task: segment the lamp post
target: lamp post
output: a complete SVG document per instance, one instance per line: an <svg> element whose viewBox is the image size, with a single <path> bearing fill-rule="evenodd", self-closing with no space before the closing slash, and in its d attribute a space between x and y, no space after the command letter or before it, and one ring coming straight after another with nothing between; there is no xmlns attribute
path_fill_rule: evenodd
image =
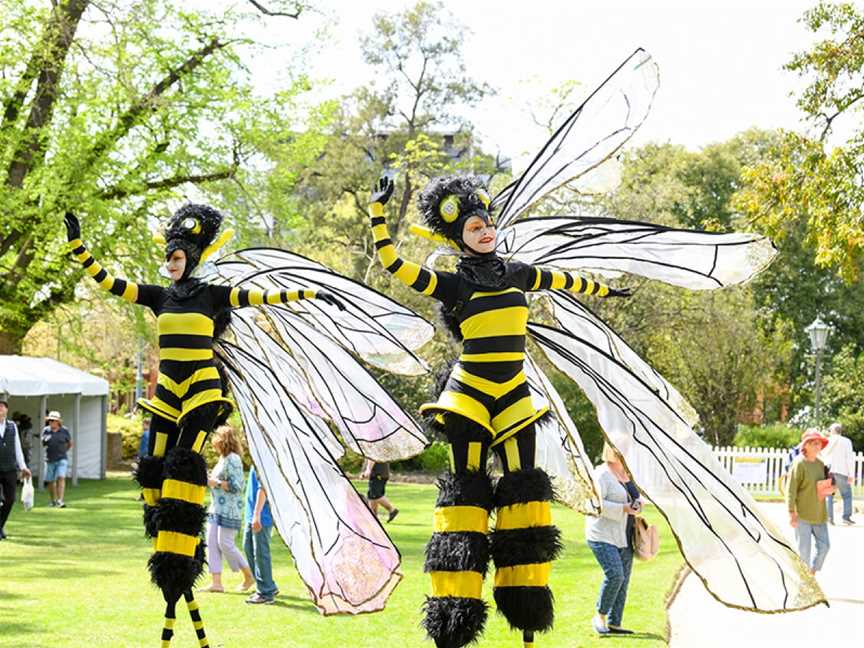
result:
<svg viewBox="0 0 864 648"><path fill-rule="evenodd" d="M820 424L821 370L821 361L822 353L826 346L828 336L830 332L830 327L818 316L806 329L810 339L811 345L816 357L815 386L815 423L818 428Z"/></svg>

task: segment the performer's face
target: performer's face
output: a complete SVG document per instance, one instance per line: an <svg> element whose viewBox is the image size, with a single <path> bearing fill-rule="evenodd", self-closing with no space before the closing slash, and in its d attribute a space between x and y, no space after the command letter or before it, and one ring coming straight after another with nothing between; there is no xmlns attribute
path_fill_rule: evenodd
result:
<svg viewBox="0 0 864 648"><path fill-rule="evenodd" d="M4 418L5 420L7 413L8 409L6 404L1 402L0 403L0 418Z"/></svg>
<svg viewBox="0 0 864 648"><path fill-rule="evenodd" d="M472 216L466 220L463 229L462 239L468 250L481 254L494 252L496 248L496 228L494 223L487 221L479 216Z"/></svg>
<svg viewBox="0 0 864 648"><path fill-rule="evenodd" d="M175 250L167 260L166 267L171 278L175 282L180 280L184 274L186 263L186 256L184 250Z"/></svg>

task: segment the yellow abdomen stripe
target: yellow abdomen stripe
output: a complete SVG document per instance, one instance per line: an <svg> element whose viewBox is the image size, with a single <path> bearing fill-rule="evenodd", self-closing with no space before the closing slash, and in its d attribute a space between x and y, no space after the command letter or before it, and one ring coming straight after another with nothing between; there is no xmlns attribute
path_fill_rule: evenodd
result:
<svg viewBox="0 0 864 648"><path fill-rule="evenodd" d="M434 509L434 532L476 532L485 534L488 530L488 512L481 507L467 506L447 506Z"/></svg>

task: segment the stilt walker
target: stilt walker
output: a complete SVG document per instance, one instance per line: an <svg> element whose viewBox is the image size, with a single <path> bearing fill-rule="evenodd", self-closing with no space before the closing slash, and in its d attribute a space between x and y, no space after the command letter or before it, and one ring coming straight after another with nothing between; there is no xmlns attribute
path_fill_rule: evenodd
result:
<svg viewBox="0 0 864 648"><path fill-rule="evenodd" d="M152 414L149 452L140 460L136 478L143 490L145 533L154 540L154 552L147 563L154 583L160 588L166 603L162 645L167 646L172 639L177 603L184 596L201 646L208 645L200 614L191 589L203 570L204 554L202 531L206 516L204 500L207 483L207 468L201 453L211 430L225 420L233 407L225 395L212 344L225 326L227 310L240 307L316 298L341 307L341 302L325 291L305 290L249 290L209 284L191 276L196 267L230 238L229 232L215 241L223 216L210 206L189 204L178 210L168 222L164 235L166 263L173 282L170 287L138 284L111 276L92 256L82 241L78 218L69 212L65 217L68 239L75 257L100 286L132 303L148 307L156 314L159 339L159 375L155 398L139 400L139 405Z"/></svg>
<svg viewBox="0 0 864 648"><path fill-rule="evenodd" d="M439 494L434 516L434 532L427 546L425 568L432 580L432 596L426 601L424 626L439 648L458 648L476 640L481 633L488 613L481 592L490 554L495 566L494 596L498 610L514 628L523 632L524 646L532 646L534 633L551 629L553 621L553 596L548 584L551 567L561 548L558 529L552 524L550 505L554 495L548 474L535 466L535 424L549 409L534 407L523 368L528 320L527 292L554 288L606 297L630 295L565 271L549 270L522 263L505 263L496 253L496 229L489 211L490 195L478 179L457 176L433 179L419 195L419 210L428 227L417 231L455 247L461 252L456 273L433 271L399 257L388 233L383 210L393 191L393 181L382 176L371 198L371 226L380 262L390 273L410 287L441 302L444 317L455 336L463 342L462 352L436 402L420 407L447 438L451 451L451 472L439 480ZM500 457L504 472L494 488L486 471L487 456L490 449ZM487 537L489 512L496 508L496 527Z"/></svg>

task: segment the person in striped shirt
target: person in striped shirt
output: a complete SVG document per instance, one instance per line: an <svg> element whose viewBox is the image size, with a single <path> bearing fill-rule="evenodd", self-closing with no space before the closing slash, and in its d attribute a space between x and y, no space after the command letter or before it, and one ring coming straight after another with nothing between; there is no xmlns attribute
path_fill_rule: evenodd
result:
<svg viewBox="0 0 864 648"><path fill-rule="evenodd" d="M207 644L197 605L192 596L192 586L203 570L204 556L201 532L206 515L203 503L208 480L206 463L201 455L209 433L226 419L232 409L214 356L213 343L227 324L225 316L230 309L316 298L342 309L342 305L331 293L306 289L288 290L261 290L209 284L191 276L196 267L228 239L224 235L214 243L224 217L216 210L206 205L186 204L171 216L164 234L166 267L172 281L170 287L137 283L112 276L89 252L82 240L80 224L75 214L66 213L65 224L72 253L99 286L131 303L148 307L156 315L159 346L159 371L155 397L138 401L140 406L152 415L148 453L139 460L135 476L143 490L145 531L154 541L154 552L148 563L153 581L161 589L167 605L162 636L163 646L171 642L176 602L184 595L202 646Z"/></svg>
<svg viewBox="0 0 864 648"><path fill-rule="evenodd" d="M560 549L559 532L551 520L552 485L544 470L535 467L535 422L548 411L534 407L523 370L528 320L527 292L543 290L565 290L602 297L629 296L629 290L616 290L576 274L519 263L506 263L496 253L496 228L489 211L489 194L477 178L456 176L433 179L419 195L419 210L431 231L426 232L460 250L456 273L433 270L400 257L389 235L383 211L393 191L393 181L385 176L380 179L371 196L370 222L378 258L385 269L404 284L441 302L444 318L455 337L462 341L462 351L436 401L420 407L449 440L452 470L439 481L439 493L425 567L432 580L432 596L426 601L424 626L439 648L459 648L477 639L488 615L482 596L482 584L490 553L496 567L494 595L497 606L513 627L523 631L524 646L533 646L534 633L552 627L553 603L548 583L552 563ZM498 454L505 473L493 488L485 467L489 449ZM487 540L489 511L497 509L495 529Z"/></svg>

